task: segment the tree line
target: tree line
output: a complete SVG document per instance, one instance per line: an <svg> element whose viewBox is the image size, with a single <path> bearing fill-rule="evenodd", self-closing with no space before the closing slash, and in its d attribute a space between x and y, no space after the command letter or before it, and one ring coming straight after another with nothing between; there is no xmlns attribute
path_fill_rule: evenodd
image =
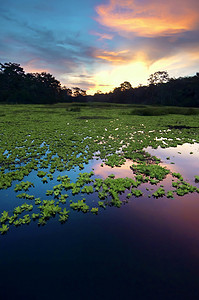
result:
<svg viewBox="0 0 199 300"><path fill-rule="evenodd" d="M170 78L167 71L159 71L151 74L148 80L148 85L144 86L140 85L134 89L130 83L126 81L119 86L115 88L112 92L105 94L98 92L92 97L92 101L102 101L106 102L134 104L157 105L177 106L194 107L199 107L199 72L195 76L189 77Z"/></svg>
<svg viewBox="0 0 199 300"><path fill-rule="evenodd" d="M148 85L144 86L140 85L134 89L128 81L122 83L111 92L107 93L103 93L99 91L92 96L86 94L86 91L76 87L71 89L64 86L62 87L60 82L52 75L46 72L38 73L26 73L20 65L20 64L8 62L10 63L0 63L0 103L14 103L51 104L61 102L71 102L75 101L82 102L107 102L116 103L139 104L179 106L199 107L199 73L191 77L170 78L168 72L164 71L159 71L149 76Z"/></svg>
<svg viewBox="0 0 199 300"><path fill-rule="evenodd" d="M0 63L0 102L9 103L17 103L50 104L58 102L70 102L74 100L74 97L80 101L86 94L87 92L77 87L70 89L66 87L62 87L61 84L52 74L44 72L40 73L26 73L20 65L21 64L13 63L9 62L4 64Z"/></svg>

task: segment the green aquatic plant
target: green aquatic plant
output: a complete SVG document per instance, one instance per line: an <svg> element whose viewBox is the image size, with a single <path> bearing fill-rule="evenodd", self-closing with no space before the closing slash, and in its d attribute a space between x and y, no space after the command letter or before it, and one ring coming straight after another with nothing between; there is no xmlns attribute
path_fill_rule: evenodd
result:
<svg viewBox="0 0 199 300"><path fill-rule="evenodd" d="M62 223L65 223L68 219L68 215L62 215L59 217L59 221Z"/></svg>
<svg viewBox="0 0 199 300"><path fill-rule="evenodd" d="M15 193L16 192L23 190L27 191L32 185L34 188L34 184L33 183L28 181L24 182L22 182L24 181L20 182L20 184L16 184L15 188L14 189Z"/></svg>
<svg viewBox="0 0 199 300"><path fill-rule="evenodd" d="M98 201L98 205L103 208L105 209L106 207L103 201Z"/></svg>
<svg viewBox="0 0 199 300"><path fill-rule="evenodd" d="M23 211L23 209L19 206L17 206L14 210L14 214L18 215L22 213Z"/></svg>
<svg viewBox="0 0 199 300"><path fill-rule="evenodd" d="M199 176L197 175L193 176L195 177L195 182L198 183L199 181Z"/></svg>
<svg viewBox="0 0 199 300"><path fill-rule="evenodd" d="M46 220L42 217L40 218L39 218L38 222L38 226L42 225L41 226L47 225L46 224Z"/></svg>
<svg viewBox="0 0 199 300"><path fill-rule="evenodd" d="M43 171L38 171L37 176L40 177L46 177L44 176L48 173L47 172Z"/></svg>
<svg viewBox="0 0 199 300"><path fill-rule="evenodd" d="M165 167L159 166L161 165L153 164L151 165L143 163L144 164L140 164L136 165L134 163L131 167L132 170L137 174L142 174L146 176L148 176L152 179L156 178L154 179L161 181L162 181L170 171ZM140 179L140 181L142 180L144 179Z"/></svg>
<svg viewBox="0 0 199 300"><path fill-rule="evenodd" d="M66 202L66 198L68 197L68 194L62 194L60 198L59 197L59 202L63 204L67 203Z"/></svg>
<svg viewBox="0 0 199 300"><path fill-rule="evenodd" d="M174 198L174 196L173 191L167 191L166 197L169 198Z"/></svg>
<svg viewBox="0 0 199 300"><path fill-rule="evenodd" d="M182 181L183 181L183 178L181 174L180 173L176 173L174 172L173 171L172 176L177 178Z"/></svg>
<svg viewBox="0 0 199 300"><path fill-rule="evenodd" d="M131 193L131 194L137 196L135 197L139 197L143 195L143 192L141 190L132 188Z"/></svg>
<svg viewBox="0 0 199 300"><path fill-rule="evenodd" d="M8 225L2 224L2 228L1 226L0 231L2 235L7 233L7 232L9 229Z"/></svg>
<svg viewBox="0 0 199 300"><path fill-rule="evenodd" d="M3 211L1 214L0 223L2 224L6 222L9 218L9 215L7 211Z"/></svg>
<svg viewBox="0 0 199 300"><path fill-rule="evenodd" d="M42 203L41 199L39 198L35 198L35 205L38 205Z"/></svg>
<svg viewBox="0 0 199 300"><path fill-rule="evenodd" d="M93 207L90 211L92 212L90 213L97 214L98 214L98 210L100 209Z"/></svg>
<svg viewBox="0 0 199 300"><path fill-rule="evenodd" d="M13 222L13 223L15 227L17 227L21 225L22 225L22 219L19 219Z"/></svg>
<svg viewBox="0 0 199 300"><path fill-rule="evenodd" d="M69 213L70 212L65 209L67 208L64 208L63 211L60 211L59 214L60 215L59 220L61 223L65 223L68 219L69 215L68 216Z"/></svg>
<svg viewBox="0 0 199 300"><path fill-rule="evenodd" d="M48 183L48 181L47 177L43 177L42 180L43 183Z"/></svg>
<svg viewBox="0 0 199 300"><path fill-rule="evenodd" d="M197 188L194 186L193 186L187 182L180 180L179 182L179 180L176 182L172 182L172 186L176 188L175 192L176 192L178 196L184 196L186 194L190 193L197 192Z"/></svg>
<svg viewBox="0 0 199 300"><path fill-rule="evenodd" d="M22 224L29 224L31 221L31 219L29 215L27 214L23 216L22 220Z"/></svg>
<svg viewBox="0 0 199 300"><path fill-rule="evenodd" d="M149 180L152 185L155 184L155 186L158 182L159 184L159 180L155 179L151 179Z"/></svg>
<svg viewBox="0 0 199 300"><path fill-rule="evenodd" d="M13 224L16 219L17 219L18 215L17 214L13 214L15 215L9 217L9 223L10 225Z"/></svg>
<svg viewBox="0 0 199 300"><path fill-rule="evenodd" d="M75 184L74 183L72 190L72 194L74 195L79 193L80 191L80 187L79 187Z"/></svg>
<svg viewBox="0 0 199 300"><path fill-rule="evenodd" d="M82 200L78 200L78 202L72 202L70 205L70 207L74 210L76 210L81 211L85 213L89 211L89 207L87 204L86 206L85 199L84 197Z"/></svg>
<svg viewBox="0 0 199 300"><path fill-rule="evenodd" d="M113 168L114 166L119 167L124 164L126 160L125 159L123 156L117 154L113 154L109 156L106 159L105 164L112 167Z"/></svg>
<svg viewBox="0 0 199 300"><path fill-rule="evenodd" d="M51 174L47 174L47 175L50 180L53 180L53 175Z"/></svg>
<svg viewBox="0 0 199 300"><path fill-rule="evenodd" d="M98 195L99 199L103 200L104 199L109 195L105 192L103 191L99 192Z"/></svg>
<svg viewBox="0 0 199 300"><path fill-rule="evenodd" d="M152 195L156 198L161 197L165 195L165 190L164 189L160 187L160 188L157 189Z"/></svg>
<svg viewBox="0 0 199 300"><path fill-rule="evenodd" d="M39 213L37 214L33 213L32 215L32 219L35 220L39 218L40 214Z"/></svg>
<svg viewBox="0 0 199 300"><path fill-rule="evenodd" d="M54 191L52 190L47 190L46 193L47 196L52 195L53 195Z"/></svg>
<svg viewBox="0 0 199 300"><path fill-rule="evenodd" d="M21 199L25 199L32 200L34 199L34 195L30 195L25 193L20 193L22 194L18 194L16 197Z"/></svg>
<svg viewBox="0 0 199 300"><path fill-rule="evenodd" d="M87 193L88 194L93 193L94 189L93 191L93 186L84 186L84 188L80 191L83 193Z"/></svg>

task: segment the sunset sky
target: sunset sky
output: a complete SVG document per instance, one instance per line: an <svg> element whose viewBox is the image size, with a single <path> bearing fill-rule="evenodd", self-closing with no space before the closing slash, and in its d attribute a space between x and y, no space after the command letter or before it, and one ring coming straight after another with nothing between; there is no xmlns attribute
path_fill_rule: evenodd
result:
<svg viewBox="0 0 199 300"><path fill-rule="evenodd" d="M103 92L108 92L125 81L129 81L134 86L147 83L148 76L157 71L167 71L171 77L190 76L199 71L199 0L193 0L72 0L31 0L8 0L0 2L0 63L15 62L20 64L26 72L40 72L45 71L51 73L64 85L70 88L77 86L87 91L87 94L92 94L99 90Z"/></svg>

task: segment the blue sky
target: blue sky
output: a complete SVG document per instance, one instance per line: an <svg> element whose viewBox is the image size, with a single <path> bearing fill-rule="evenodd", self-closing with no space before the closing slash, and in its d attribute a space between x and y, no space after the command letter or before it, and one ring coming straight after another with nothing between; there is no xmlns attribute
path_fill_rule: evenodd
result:
<svg viewBox="0 0 199 300"><path fill-rule="evenodd" d="M129 81L134 86L147 83L147 79L151 73L161 70L167 70L172 77L194 75L199 69L199 4L197 0L145 0L76 0L70 1L66 0L48 1L7 0L1 3L0 20L0 62L19 62L26 72L50 72L64 85L71 87L77 86L92 94L98 90L109 91L124 81Z"/></svg>

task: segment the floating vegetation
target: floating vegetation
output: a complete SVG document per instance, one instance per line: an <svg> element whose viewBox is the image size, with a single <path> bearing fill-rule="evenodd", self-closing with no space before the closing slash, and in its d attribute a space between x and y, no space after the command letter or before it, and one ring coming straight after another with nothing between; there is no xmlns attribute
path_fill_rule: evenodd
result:
<svg viewBox="0 0 199 300"><path fill-rule="evenodd" d="M125 158L120 155L115 154L111 154L113 155L108 156L105 162L105 164L112 167L113 168L114 166L119 167L125 163Z"/></svg>
<svg viewBox="0 0 199 300"><path fill-rule="evenodd" d="M198 183L199 181L199 176L195 175L195 182Z"/></svg>
<svg viewBox="0 0 199 300"><path fill-rule="evenodd" d="M94 207L91 209L91 213L96 214L98 214L98 210L100 209Z"/></svg>
<svg viewBox="0 0 199 300"><path fill-rule="evenodd" d="M174 196L173 191L167 191L166 197L169 198L174 198Z"/></svg>
<svg viewBox="0 0 199 300"><path fill-rule="evenodd" d="M89 206L85 204L87 203L85 203L86 199L84 197L82 200L78 200L78 202L72 202L70 205L70 207L74 210L76 210L81 211L85 213L89 211Z"/></svg>
<svg viewBox="0 0 199 300"><path fill-rule="evenodd" d="M158 182L163 180L170 171L164 167L159 166L161 165L153 164L155 165L151 164L151 165L143 163L144 164L140 164L136 165L134 163L131 167L132 170L137 174L142 174L146 176L148 176L153 179L155 178ZM157 183L155 182L154 182L152 183Z"/></svg>
<svg viewBox="0 0 199 300"><path fill-rule="evenodd" d="M16 192L23 190L27 191L29 188L29 187L33 186L34 188L34 184L28 181L24 182L22 182L24 181L20 182L20 184L16 184L15 188L14 189L15 193Z"/></svg>
<svg viewBox="0 0 199 300"><path fill-rule="evenodd" d="M10 192L15 191L16 207L7 211L4 206L0 217L1 229L1 234L6 233L11 228L29 224L33 221L41 227L53 218L64 224L68 219L70 210L96 214L107 207L121 207L125 200L133 201L134 199L148 196L158 198L162 197L173 198L191 193L199 192L199 188L185 181L180 173L172 172L167 168L162 166L159 158L150 154L145 150L149 146L154 149L161 148L176 147L185 143L199 143L199 115L175 115L168 107L165 115L158 113L165 108L157 109L142 107L129 114L129 108L121 105L117 108L102 107L98 110L86 105L74 109L70 105L66 106L63 114L63 107L54 107L56 114L49 115L50 108L46 106L32 106L27 120L26 107L18 111L18 107L9 105L9 114L6 106L1 106L3 112L0 125L1 132L0 165L0 189L6 189ZM94 159L99 160L99 169L103 170L112 168L113 173L102 179L93 171L89 172L89 163ZM127 160L131 161L132 176L121 178L117 178L114 167L125 167ZM164 187L164 179L173 180L168 191ZM169 156L166 156L167 163L174 164ZM195 175L195 184L199 183L199 176ZM150 196L149 187L156 189ZM86 202L93 196L93 204ZM24 200L31 204L23 203ZM193 154L193 150L188 153ZM82 195L86 198L81 199ZM31 192L27 193L30 188Z"/></svg>
<svg viewBox="0 0 199 300"><path fill-rule="evenodd" d="M37 176L39 177L43 177L48 173L43 171L42 171L38 171Z"/></svg>
<svg viewBox="0 0 199 300"><path fill-rule="evenodd" d="M7 233L7 232L9 229L8 225L3 224L1 228L0 227L0 231L2 235L6 233Z"/></svg>
<svg viewBox="0 0 199 300"><path fill-rule="evenodd" d="M164 189L160 187L160 188L157 189L156 192L155 191L152 195L157 198L160 197L164 196L165 194L165 190Z"/></svg>

